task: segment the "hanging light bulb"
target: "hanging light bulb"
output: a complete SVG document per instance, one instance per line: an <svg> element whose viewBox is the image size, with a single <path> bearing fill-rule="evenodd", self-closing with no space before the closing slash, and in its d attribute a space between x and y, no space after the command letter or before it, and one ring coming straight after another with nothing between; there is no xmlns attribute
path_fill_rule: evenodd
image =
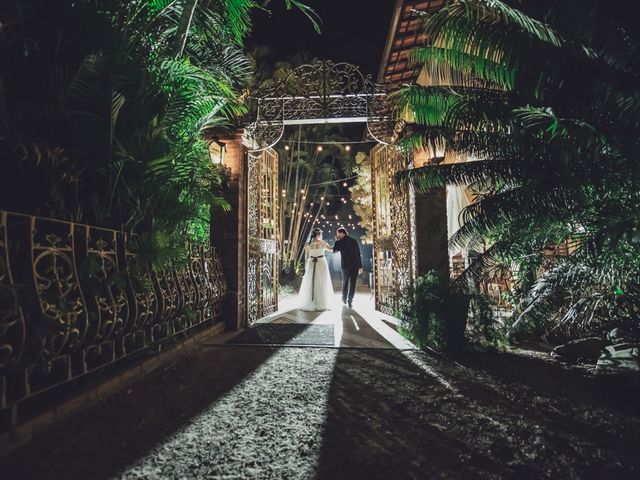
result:
<svg viewBox="0 0 640 480"><path fill-rule="evenodd" d="M287 152L290 148L289 145L285 145L284 148Z"/></svg>
<svg viewBox="0 0 640 480"><path fill-rule="evenodd" d="M347 182L343 182L342 186L343 184L343 187L347 187Z"/></svg>
<svg viewBox="0 0 640 480"><path fill-rule="evenodd" d="M348 144L347 146L346 144L345 149L347 152L351 150L351 148Z"/></svg>
<svg viewBox="0 0 640 480"><path fill-rule="evenodd" d="M318 145L317 147L317 151L319 152L323 151L323 147L322 145Z"/></svg>

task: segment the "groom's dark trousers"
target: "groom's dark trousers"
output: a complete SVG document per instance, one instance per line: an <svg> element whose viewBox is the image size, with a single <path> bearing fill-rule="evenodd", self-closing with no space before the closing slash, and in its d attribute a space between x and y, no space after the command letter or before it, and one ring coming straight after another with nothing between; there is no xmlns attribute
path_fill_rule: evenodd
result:
<svg viewBox="0 0 640 480"><path fill-rule="evenodd" d="M343 302L352 302L355 292L356 282L358 277L358 273L359 269L341 269L342 275L342 298Z"/></svg>

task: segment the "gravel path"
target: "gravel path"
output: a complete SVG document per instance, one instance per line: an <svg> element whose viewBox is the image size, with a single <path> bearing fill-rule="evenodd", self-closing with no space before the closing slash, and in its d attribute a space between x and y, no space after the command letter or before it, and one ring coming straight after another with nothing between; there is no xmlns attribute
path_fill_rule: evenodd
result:
<svg viewBox="0 0 640 480"><path fill-rule="evenodd" d="M269 478L376 479L421 478L640 478L640 413L608 406L595 380L544 361L507 355L472 356L453 362L416 351L315 348L238 347L202 345L179 357L174 364L151 373L127 390L115 394L0 461L2 479L60 479Z"/></svg>

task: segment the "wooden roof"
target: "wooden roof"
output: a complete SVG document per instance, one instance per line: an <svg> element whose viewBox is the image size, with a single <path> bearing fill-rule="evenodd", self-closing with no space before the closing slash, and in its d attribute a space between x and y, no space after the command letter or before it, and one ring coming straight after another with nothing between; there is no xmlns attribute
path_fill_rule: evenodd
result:
<svg viewBox="0 0 640 480"><path fill-rule="evenodd" d="M432 11L437 10L443 6L445 0L396 0L394 11L380 68L377 79L378 83L387 84L401 84L414 83L417 79L420 72L420 66L409 63L407 57L409 51L414 47L424 43L424 35L419 33L420 19L413 14L413 10L422 11Z"/></svg>

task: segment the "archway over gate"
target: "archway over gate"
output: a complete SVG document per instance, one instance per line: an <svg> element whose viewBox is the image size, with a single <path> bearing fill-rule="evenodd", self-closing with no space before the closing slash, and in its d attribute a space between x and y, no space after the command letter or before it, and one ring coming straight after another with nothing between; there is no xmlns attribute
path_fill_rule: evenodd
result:
<svg viewBox="0 0 640 480"><path fill-rule="evenodd" d="M415 241L413 192L399 189L393 181L394 174L411 166L411 157L390 145L400 126L391 113L388 91L384 86L376 83L352 64L324 60L296 67L283 79L253 91L249 99L251 113L247 124L231 141L234 158L237 201L237 230L236 274L231 271L234 259L222 256L232 284L237 283L236 298L230 302L237 303L236 328L246 326L277 310L279 262L278 254L279 234L276 214L279 197L278 172L278 155L273 148L282 137L286 126L332 123L364 123L369 136L379 143L371 150L374 216L374 267L376 308L390 313L393 300L415 275ZM212 242L220 245L214 235Z"/></svg>

